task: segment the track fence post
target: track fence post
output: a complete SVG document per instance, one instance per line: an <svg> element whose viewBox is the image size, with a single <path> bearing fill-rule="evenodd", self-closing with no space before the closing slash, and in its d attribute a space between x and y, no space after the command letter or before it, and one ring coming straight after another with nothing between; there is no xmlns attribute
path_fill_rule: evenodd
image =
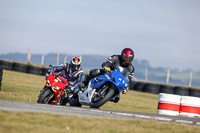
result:
<svg viewBox="0 0 200 133"><path fill-rule="evenodd" d="M42 67L44 64L44 55L42 55L41 62Z"/></svg>
<svg viewBox="0 0 200 133"><path fill-rule="evenodd" d="M31 60L30 48L28 49L27 58L27 64L31 64L31 63L30 59Z"/></svg>
<svg viewBox="0 0 200 133"><path fill-rule="evenodd" d="M193 86L192 85L192 71L190 71L189 83L189 87Z"/></svg>
<svg viewBox="0 0 200 133"><path fill-rule="evenodd" d="M65 56L64 60L64 64L66 64L67 56Z"/></svg>
<svg viewBox="0 0 200 133"><path fill-rule="evenodd" d="M148 81L148 69L146 67L145 72L145 81Z"/></svg>
<svg viewBox="0 0 200 133"><path fill-rule="evenodd" d="M57 60L56 64L58 67L59 63L59 51L57 54Z"/></svg>
<svg viewBox="0 0 200 133"><path fill-rule="evenodd" d="M171 69L168 69L167 74L166 80L166 84L169 84L170 70Z"/></svg>

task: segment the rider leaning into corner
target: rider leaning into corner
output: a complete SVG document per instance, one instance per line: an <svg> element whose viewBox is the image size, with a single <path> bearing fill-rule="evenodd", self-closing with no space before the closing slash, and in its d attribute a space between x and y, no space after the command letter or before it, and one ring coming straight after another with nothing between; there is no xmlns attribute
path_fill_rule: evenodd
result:
<svg viewBox="0 0 200 133"><path fill-rule="evenodd" d="M109 72L116 69L117 66L119 66L127 69L129 73L128 77L129 81L132 80L135 67L132 65L132 62L134 58L134 53L132 49L128 48L124 48L121 53L121 55L113 55L105 62L101 65L103 69L91 69L88 76L86 76L84 80L80 85L79 83L79 87L82 91L86 87L91 79L99 75L101 75L105 73L105 72ZM119 101L120 97L120 96L112 100L113 102L117 103ZM128 90L128 89L121 92L125 95ZM130 81L129 84L130 86Z"/></svg>
<svg viewBox="0 0 200 133"><path fill-rule="evenodd" d="M74 90L74 89L78 88L78 83L81 83L85 77L84 71L83 70L81 66L81 59L78 57L72 57L72 58L69 63L62 64L58 66L54 66L53 68L54 72L58 73L62 73L64 78L68 80L69 85L66 89L66 90L68 93L68 95L72 94ZM68 100L70 99L70 96L67 96ZM48 72L51 73L51 72L52 71Z"/></svg>

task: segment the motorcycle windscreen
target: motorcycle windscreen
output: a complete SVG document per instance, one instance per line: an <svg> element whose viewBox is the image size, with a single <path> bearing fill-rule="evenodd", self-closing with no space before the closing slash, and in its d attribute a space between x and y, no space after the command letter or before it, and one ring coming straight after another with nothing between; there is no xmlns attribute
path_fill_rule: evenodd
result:
<svg viewBox="0 0 200 133"><path fill-rule="evenodd" d="M127 69L120 66L118 67L120 71L124 78L128 78L129 72Z"/></svg>

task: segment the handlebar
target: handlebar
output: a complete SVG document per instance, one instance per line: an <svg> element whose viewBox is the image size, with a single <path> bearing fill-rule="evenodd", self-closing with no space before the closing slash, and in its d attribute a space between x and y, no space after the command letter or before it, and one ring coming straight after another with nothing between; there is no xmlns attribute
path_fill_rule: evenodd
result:
<svg viewBox="0 0 200 133"><path fill-rule="evenodd" d="M60 81L61 82L65 83L65 82L62 77L62 79L58 78L58 75L55 74L54 70L52 65L49 65L49 69L51 70L53 75L55 78L56 79Z"/></svg>

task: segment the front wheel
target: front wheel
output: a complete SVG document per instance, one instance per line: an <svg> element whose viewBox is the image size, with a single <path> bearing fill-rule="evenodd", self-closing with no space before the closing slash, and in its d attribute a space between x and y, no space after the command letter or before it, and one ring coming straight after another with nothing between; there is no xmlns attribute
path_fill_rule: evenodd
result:
<svg viewBox="0 0 200 133"><path fill-rule="evenodd" d="M111 99L111 98L114 94L114 90L111 88L109 88L106 93L105 93L103 97L100 97L102 98L97 101L94 101L94 98L93 101L91 103L90 107L93 108L98 108L104 104Z"/></svg>
<svg viewBox="0 0 200 133"><path fill-rule="evenodd" d="M41 93L39 96L39 98L37 102L38 103L49 104L54 95L54 93L51 93L53 92L49 89L47 89L42 92Z"/></svg>

